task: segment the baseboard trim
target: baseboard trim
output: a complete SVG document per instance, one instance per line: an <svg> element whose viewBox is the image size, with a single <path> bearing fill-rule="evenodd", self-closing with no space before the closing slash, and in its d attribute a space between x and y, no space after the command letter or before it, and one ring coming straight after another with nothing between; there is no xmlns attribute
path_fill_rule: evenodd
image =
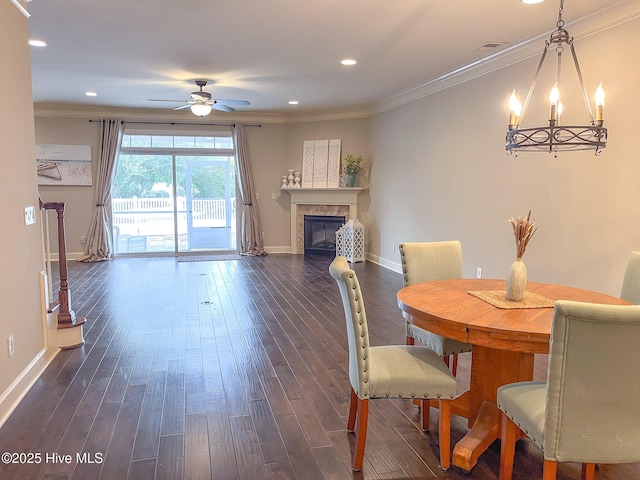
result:
<svg viewBox="0 0 640 480"><path fill-rule="evenodd" d="M53 348L45 349L43 348L0 396L0 428L2 426L34 384L40 377L44 371L60 351L60 348Z"/></svg>
<svg viewBox="0 0 640 480"><path fill-rule="evenodd" d="M278 254L282 254L280 253L286 254L290 254L292 249L288 246L265 246L265 250L267 253Z"/></svg>
<svg viewBox="0 0 640 480"><path fill-rule="evenodd" d="M377 264L394 272L402 274L402 268L400 263L392 262L380 256L371 254L367 254L366 257L367 261Z"/></svg>

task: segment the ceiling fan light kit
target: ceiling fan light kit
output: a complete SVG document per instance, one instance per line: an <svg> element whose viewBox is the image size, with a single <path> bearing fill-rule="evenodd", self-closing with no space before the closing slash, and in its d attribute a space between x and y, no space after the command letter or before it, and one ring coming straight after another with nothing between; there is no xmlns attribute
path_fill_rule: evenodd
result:
<svg viewBox="0 0 640 480"><path fill-rule="evenodd" d="M514 91L509 101L510 117L505 147L510 155L517 156L519 151L536 151L553 153L557 156L558 151L594 150L595 155L599 155L606 146L607 142L607 129L603 127L604 92L601 86L597 89L595 97L596 115L594 119L573 43L573 39L564 27L563 15L564 0L560 0L557 28L546 42L544 50L523 106L517 97ZM562 54L566 45L570 50L590 122L586 125L568 126L560 125L559 121L562 110L559 90ZM526 109L531 98L548 50L554 44L557 55L557 80L549 95L550 109L548 125L530 128L521 128L521 123Z"/></svg>
<svg viewBox="0 0 640 480"><path fill-rule="evenodd" d="M212 110L212 106L205 104L207 103L195 103L190 106L191 111L194 115L202 117L204 117L210 114Z"/></svg>
<svg viewBox="0 0 640 480"><path fill-rule="evenodd" d="M149 101L172 102L186 103L173 110L180 110L189 108L193 114L200 117L204 117L210 114L213 109L226 112L233 112L236 110L228 105L250 105L250 102L245 100L214 99L210 93L202 90L207 84L207 80L196 80L195 82L199 90L190 93L191 99L186 101L178 100L156 99L148 99Z"/></svg>

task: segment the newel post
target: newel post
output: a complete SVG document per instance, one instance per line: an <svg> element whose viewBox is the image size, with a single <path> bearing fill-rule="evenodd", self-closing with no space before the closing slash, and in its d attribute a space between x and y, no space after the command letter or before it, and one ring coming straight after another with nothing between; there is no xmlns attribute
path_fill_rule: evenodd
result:
<svg viewBox="0 0 640 480"><path fill-rule="evenodd" d="M64 217L65 206L65 202L47 202L40 205L46 210L55 210L57 215L58 231L59 272L60 283L60 287L58 295L59 308L58 315L58 328L68 328L77 326L85 323L85 318L76 318L76 314L71 308L71 295L68 282L66 240Z"/></svg>

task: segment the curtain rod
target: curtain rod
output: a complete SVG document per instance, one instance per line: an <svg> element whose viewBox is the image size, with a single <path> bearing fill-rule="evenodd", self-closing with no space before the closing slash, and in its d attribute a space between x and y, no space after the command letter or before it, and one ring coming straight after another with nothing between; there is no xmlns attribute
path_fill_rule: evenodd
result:
<svg viewBox="0 0 640 480"><path fill-rule="evenodd" d="M120 123L125 124L141 124L164 125L176 125L199 126L228 126L235 127L238 123L203 123L181 122L171 122L149 121L124 121L124 120ZM244 126L251 127L261 127L261 124L243 124ZM103 120L98 120L90 119L89 122L100 122Z"/></svg>

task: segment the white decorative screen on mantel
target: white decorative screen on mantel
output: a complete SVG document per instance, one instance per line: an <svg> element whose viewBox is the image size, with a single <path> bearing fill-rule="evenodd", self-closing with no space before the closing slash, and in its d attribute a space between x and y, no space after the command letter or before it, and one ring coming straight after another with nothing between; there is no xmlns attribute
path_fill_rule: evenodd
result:
<svg viewBox="0 0 640 480"><path fill-rule="evenodd" d="M304 141L303 158L302 188L331 188L338 187L340 178L341 148L341 139L332 139L330 140L318 140Z"/></svg>

